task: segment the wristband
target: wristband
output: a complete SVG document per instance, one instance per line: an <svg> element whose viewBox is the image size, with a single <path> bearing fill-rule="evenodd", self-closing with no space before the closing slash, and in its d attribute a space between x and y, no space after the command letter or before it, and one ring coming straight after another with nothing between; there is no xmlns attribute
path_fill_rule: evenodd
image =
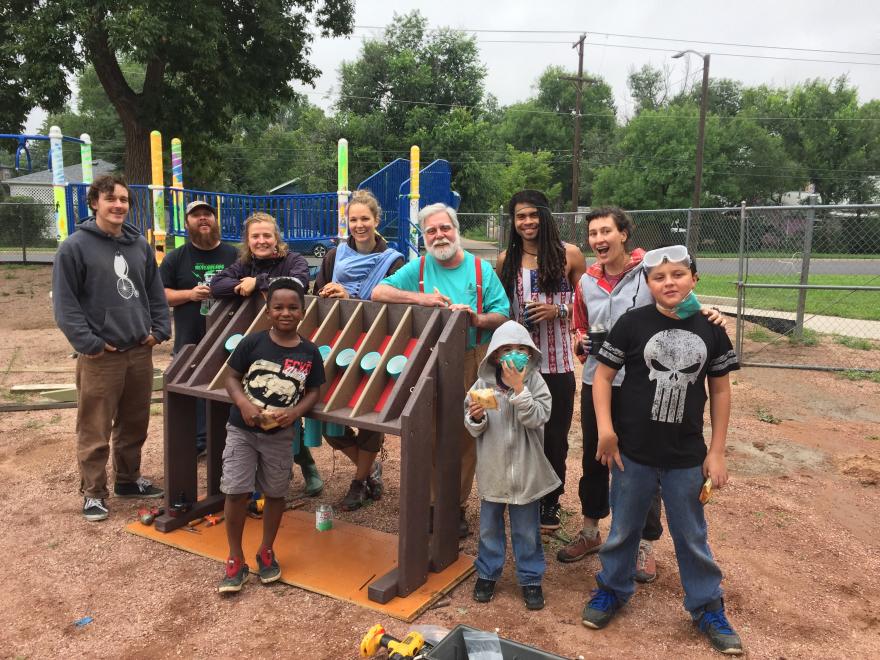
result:
<svg viewBox="0 0 880 660"><path fill-rule="evenodd" d="M558 314L558 318L563 319L567 319L568 313L567 306L564 304L557 305Z"/></svg>

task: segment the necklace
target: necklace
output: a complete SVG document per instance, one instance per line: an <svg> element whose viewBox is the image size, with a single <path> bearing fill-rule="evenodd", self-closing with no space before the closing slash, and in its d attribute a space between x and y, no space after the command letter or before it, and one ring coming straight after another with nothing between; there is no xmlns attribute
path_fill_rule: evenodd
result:
<svg viewBox="0 0 880 660"><path fill-rule="evenodd" d="M523 249L524 254L525 254L536 257L538 256L537 253L535 253L529 252Z"/></svg>

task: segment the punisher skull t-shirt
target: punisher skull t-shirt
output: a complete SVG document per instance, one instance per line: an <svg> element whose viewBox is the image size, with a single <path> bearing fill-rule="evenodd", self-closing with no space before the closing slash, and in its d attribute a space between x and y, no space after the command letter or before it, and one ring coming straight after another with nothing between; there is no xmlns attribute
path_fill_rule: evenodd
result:
<svg viewBox="0 0 880 660"><path fill-rule="evenodd" d="M653 304L629 311L621 317L611 330L597 357L598 361L616 370L626 366L626 374L621 387L621 404L619 416L614 421L621 453L638 463L661 468L687 468L701 465L707 454L703 433L703 414L707 397L705 381L706 376L719 377L739 368L738 358L724 329L707 321L700 313L683 320L673 319L660 313Z"/></svg>
<svg viewBox="0 0 880 660"><path fill-rule="evenodd" d="M229 359L229 366L237 372L243 375L242 384L245 395L260 408L283 408L292 406L298 403L308 388L317 388L325 382L325 377L322 358L315 344L304 339L295 347L280 346L271 340L268 330L244 336ZM230 411L229 424L246 429L252 428L245 423L237 406L233 405Z"/></svg>

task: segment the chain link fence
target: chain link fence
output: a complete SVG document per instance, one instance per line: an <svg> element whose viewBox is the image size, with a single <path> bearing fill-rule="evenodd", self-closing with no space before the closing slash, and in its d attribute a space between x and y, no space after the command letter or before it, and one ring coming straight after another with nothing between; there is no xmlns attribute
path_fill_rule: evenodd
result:
<svg viewBox="0 0 880 660"><path fill-rule="evenodd" d="M687 244L696 249L700 281L696 291L704 303L717 307L736 321L727 328L745 365L847 370L856 378L859 370L880 371L880 205L793 206L639 210L629 212L635 226L632 244L647 250L671 244ZM588 244L585 213L554 213L561 239L581 247L590 263L593 257ZM493 246L495 254L509 243L510 218L497 211L498 239ZM471 214L476 218L488 218L491 214Z"/></svg>
<svg viewBox="0 0 880 660"><path fill-rule="evenodd" d="M23 263L51 263L57 245L54 202L50 203L41 202L29 197L11 196L0 201L0 262Z"/></svg>

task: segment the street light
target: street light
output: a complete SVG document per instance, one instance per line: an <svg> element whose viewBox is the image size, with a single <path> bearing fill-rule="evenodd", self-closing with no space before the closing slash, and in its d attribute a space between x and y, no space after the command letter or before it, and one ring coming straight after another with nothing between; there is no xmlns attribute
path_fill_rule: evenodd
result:
<svg viewBox="0 0 880 660"><path fill-rule="evenodd" d="M699 213L701 194L702 173L705 132L705 125L708 97L710 54L705 54L689 49L677 53L671 57L678 59L689 53L703 58L703 73L697 143L694 190L692 200L692 208L696 210L689 235L689 247L692 253L696 253L699 244L700 222Z"/></svg>

